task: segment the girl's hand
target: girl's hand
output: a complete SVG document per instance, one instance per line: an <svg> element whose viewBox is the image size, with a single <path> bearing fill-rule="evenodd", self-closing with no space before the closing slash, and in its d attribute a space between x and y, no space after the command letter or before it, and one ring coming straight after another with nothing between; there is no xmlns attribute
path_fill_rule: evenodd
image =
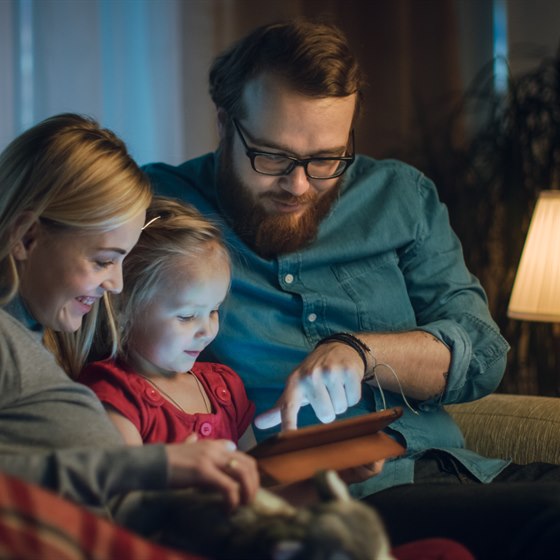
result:
<svg viewBox="0 0 560 560"><path fill-rule="evenodd" d="M166 450L169 468L169 485L173 488L182 488L192 486L201 486L215 489L222 493L227 503L232 509L242 504L247 504L253 500L259 487L259 477L255 460L244 453L237 451L234 443L227 440L204 440L196 441L196 438L188 438L186 443L167 445Z"/></svg>

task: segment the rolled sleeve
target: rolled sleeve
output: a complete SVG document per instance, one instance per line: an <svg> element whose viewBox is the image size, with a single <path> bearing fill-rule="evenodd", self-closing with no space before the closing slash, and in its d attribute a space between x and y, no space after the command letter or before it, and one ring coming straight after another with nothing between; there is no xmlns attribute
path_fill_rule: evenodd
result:
<svg viewBox="0 0 560 560"><path fill-rule="evenodd" d="M504 372L509 345L494 326L471 314L465 313L461 318L461 323L451 320L440 320L419 329L428 332L443 342L450 348L452 357L447 386L442 398L437 401L445 404L457 402L463 402L478 399L492 392L498 387Z"/></svg>
<svg viewBox="0 0 560 560"><path fill-rule="evenodd" d="M509 345L501 335L489 312L486 295L478 280L470 273L465 264L460 243L450 226L446 207L440 202L434 185L423 176L418 184L421 221L416 242L404 255L404 267L418 322L418 329L431 333L450 348L452 356L447 386L443 395L437 400L438 404L475 400L496 390L504 373Z"/></svg>

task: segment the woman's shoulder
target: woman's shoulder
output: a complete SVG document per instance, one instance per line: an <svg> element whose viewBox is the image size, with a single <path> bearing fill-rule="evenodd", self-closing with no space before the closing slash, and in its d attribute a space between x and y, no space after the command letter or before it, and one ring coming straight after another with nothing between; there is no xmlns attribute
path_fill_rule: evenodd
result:
<svg viewBox="0 0 560 560"><path fill-rule="evenodd" d="M68 380L67 376L57 364L53 356L43 345L41 341L41 333L32 331L17 319L3 309L0 309L0 371L2 371L1 384L2 391L13 390L16 385L22 390L23 386L30 388L38 384L46 384L52 380ZM39 369L43 371L43 375L37 377L36 373Z"/></svg>
<svg viewBox="0 0 560 560"><path fill-rule="evenodd" d="M42 347L41 339L42 335L42 331L34 331L24 324L20 319L4 308L0 308L0 333L1 343L16 345L20 343L23 345L35 344L39 347Z"/></svg>
<svg viewBox="0 0 560 560"><path fill-rule="evenodd" d="M31 342L24 326L2 309L0 309L0 370L2 373L0 380L0 387L2 391L0 402L3 402L7 395L16 391L19 393L21 389L21 368L18 367L18 354L25 351L26 344L23 341Z"/></svg>

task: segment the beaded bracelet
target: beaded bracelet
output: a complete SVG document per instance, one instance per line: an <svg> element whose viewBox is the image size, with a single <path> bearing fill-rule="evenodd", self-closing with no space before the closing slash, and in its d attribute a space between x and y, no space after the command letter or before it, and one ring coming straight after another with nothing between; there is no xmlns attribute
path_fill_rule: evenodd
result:
<svg viewBox="0 0 560 560"><path fill-rule="evenodd" d="M353 348L358 353L364 364L364 376L363 380L365 381L371 378L376 364L376 360L369 346L364 342L353 334L345 332L330 335L320 340L315 347L318 347L319 345L331 342L340 342Z"/></svg>

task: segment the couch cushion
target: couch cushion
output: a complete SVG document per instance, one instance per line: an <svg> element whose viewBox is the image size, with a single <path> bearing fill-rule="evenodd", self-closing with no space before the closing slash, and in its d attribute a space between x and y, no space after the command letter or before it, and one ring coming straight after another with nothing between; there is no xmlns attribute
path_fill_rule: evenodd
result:
<svg viewBox="0 0 560 560"><path fill-rule="evenodd" d="M503 394L493 394L473 402L445 406L460 426L466 438L467 447L483 455L491 457L510 458L516 463L525 464L535 461L543 461L560 465L560 398L535 396Z"/></svg>

